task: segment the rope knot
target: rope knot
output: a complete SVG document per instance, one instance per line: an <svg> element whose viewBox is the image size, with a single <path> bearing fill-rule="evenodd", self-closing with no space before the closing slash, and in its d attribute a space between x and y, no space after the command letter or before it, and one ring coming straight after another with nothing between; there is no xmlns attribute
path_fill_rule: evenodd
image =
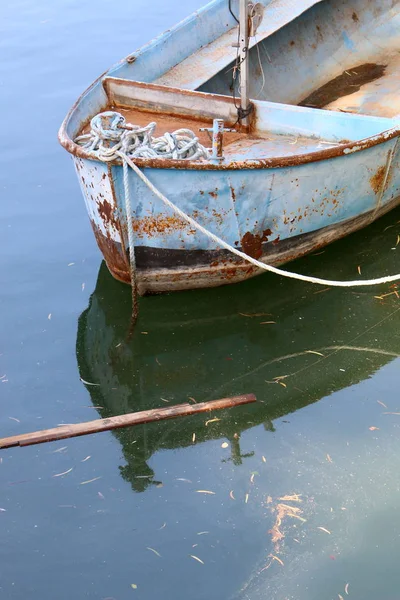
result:
<svg viewBox="0 0 400 600"><path fill-rule="evenodd" d="M102 140L119 141L123 133L122 126L125 126L125 119L121 114L111 111L105 111L107 112L100 113L91 119L91 130L95 136Z"/></svg>

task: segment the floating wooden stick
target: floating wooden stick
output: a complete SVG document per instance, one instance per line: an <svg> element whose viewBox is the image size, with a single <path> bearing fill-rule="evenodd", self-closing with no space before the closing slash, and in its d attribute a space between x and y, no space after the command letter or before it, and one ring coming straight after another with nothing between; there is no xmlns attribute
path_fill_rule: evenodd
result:
<svg viewBox="0 0 400 600"><path fill-rule="evenodd" d="M37 444L95 433L114 429L178 417L185 416L227 408L255 402L257 398L252 394L246 394L241 396L226 398L208 402L195 404L188 404L188 403L133 413L76 424L64 425L56 428L38 431L9 437L0 439L0 449L18 446L25 446Z"/></svg>

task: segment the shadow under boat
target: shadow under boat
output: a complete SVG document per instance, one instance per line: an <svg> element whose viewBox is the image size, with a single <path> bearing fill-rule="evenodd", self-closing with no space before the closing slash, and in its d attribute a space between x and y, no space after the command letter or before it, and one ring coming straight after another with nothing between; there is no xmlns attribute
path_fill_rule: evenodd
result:
<svg viewBox="0 0 400 600"><path fill-rule="evenodd" d="M122 445L126 465L120 468L122 476L131 483L134 491L144 491L148 486L162 483L147 462L157 450L183 448L195 443L221 438L230 440L232 462L239 465L249 454L240 449L240 435L248 429L260 425L268 431L274 431L274 422L337 391L363 381L400 354L398 327L392 325L400 310L394 286L384 288L325 289L268 275L233 286L143 298L140 304L140 315L134 337L129 343L125 342L131 311L129 289L112 279L102 262L95 290L78 322L77 359L81 378L97 385L87 386L93 403L103 418L116 415L191 401L204 401L242 393L255 393L258 401L255 405L225 410L209 416L200 415L117 430L113 432ZM396 244L400 211L395 211L366 229L330 247L325 251L292 264L292 270L340 279L356 279L359 265L365 278L396 272ZM207 424L213 417L220 419Z"/></svg>

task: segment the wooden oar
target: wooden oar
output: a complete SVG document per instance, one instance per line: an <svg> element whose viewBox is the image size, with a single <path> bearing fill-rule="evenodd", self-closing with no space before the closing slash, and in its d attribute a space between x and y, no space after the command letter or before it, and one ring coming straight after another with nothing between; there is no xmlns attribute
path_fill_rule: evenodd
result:
<svg viewBox="0 0 400 600"><path fill-rule="evenodd" d="M123 415L76 424L63 425L59 427L0 439L0 449L18 446L26 446L100 432L130 426L195 414L232 407L255 402L256 398L254 394L244 395L196 404L183 404L137 412Z"/></svg>

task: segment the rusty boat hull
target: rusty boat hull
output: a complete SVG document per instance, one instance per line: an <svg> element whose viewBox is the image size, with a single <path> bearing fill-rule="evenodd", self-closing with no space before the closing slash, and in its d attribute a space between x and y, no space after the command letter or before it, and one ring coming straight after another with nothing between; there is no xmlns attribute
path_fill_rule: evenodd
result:
<svg viewBox="0 0 400 600"><path fill-rule="evenodd" d="M280 1L265 2L264 17L250 53L253 111L251 127L225 134L223 162L164 159L135 159L136 164L156 187L177 206L211 232L248 255L272 265L282 264L304 255L370 224L400 203L400 94L396 95L397 42L400 19L399 1L333 0L292 2ZM127 225L129 219L133 226L139 294L146 294L235 283L259 274L261 270L218 247L214 242L184 222L145 186L133 171L128 172L132 199L132 214L127 214L124 203L123 169L120 160L103 163L73 141L77 135L86 131L91 117L104 110L118 110L129 122L140 125L156 120L159 133L189 126L206 145L207 135L198 131L221 117L232 128L237 118L235 102L231 97L232 38L238 33L226 1L216 0L123 61L99 78L79 99L65 119L59 134L60 142L72 155L95 237L112 275L123 282L130 283ZM372 35L382 40L377 51Z"/></svg>

